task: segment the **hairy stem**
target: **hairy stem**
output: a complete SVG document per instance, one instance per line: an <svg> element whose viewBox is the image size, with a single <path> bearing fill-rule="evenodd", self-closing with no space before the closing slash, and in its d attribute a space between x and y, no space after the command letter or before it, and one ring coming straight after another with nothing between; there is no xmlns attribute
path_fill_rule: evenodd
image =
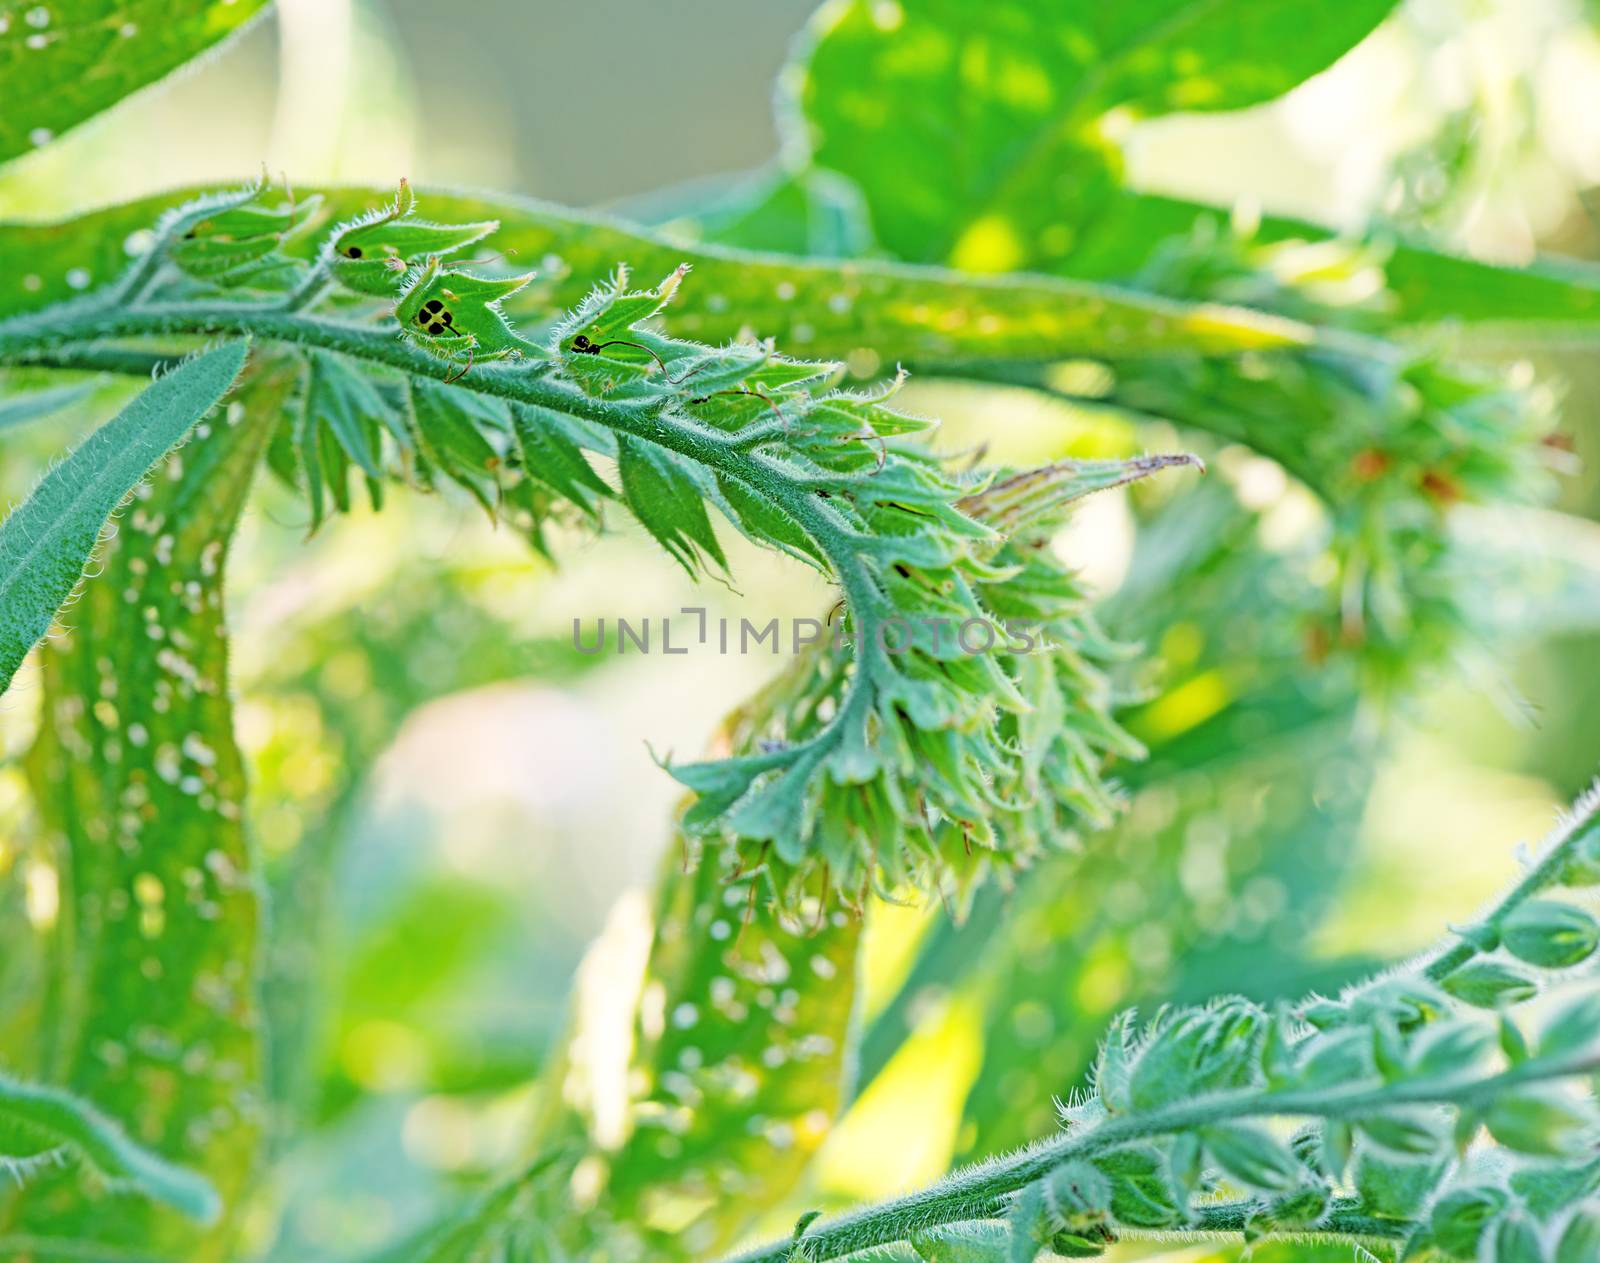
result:
<svg viewBox="0 0 1600 1263"><path fill-rule="evenodd" d="M1600 783L1575 802L1571 812L1548 836L1538 857L1521 877L1470 927L1458 933L1457 940L1449 946L1437 949L1424 959L1420 972L1431 981L1440 981L1479 953L1473 939L1496 939L1504 920L1525 901L1556 884L1577 845L1593 827L1600 825Z"/></svg>
<svg viewBox="0 0 1600 1263"><path fill-rule="evenodd" d="M959 1172L938 1185L862 1209L806 1232L807 1259L820 1263L871 1247L904 1241L919 1231L961 1221L993 1218L1004 1212L1009 1196L1069 1160L1092 1157L1120 1145L1250 1117L1355 1118L1406 1105L1472 1105L1528 1083L1589 1073L1600 1066L1600 1049L1572 1057L1530 1062L1481 1078L1435 1079L1341 1092L1324 1089L1263 1092L1247 1090L1220 1093L1142 1114L1114 1117L1083 1131L1068 1133L1006 1157ZM785 1263L793 1243L786 1240L737 1255L728 1263Z"/></svg>
<svg viewBox="0 0 1600 1263"><path fill-rule="evenodd" d="M1329 1213L1312 1228L1284 1230L1283 1235L1301 1242L1348 1245L1350 1241L1393 1241L1403 1239L1412 1229L1408 1221L1362 1213L1355 1198L1335 1201ZM1237 1202L1198 1208L1198 1222L1175 1232L1120 1230L1122 1235L1145 1240L1192 1240L1198 1237L1233 1239L1241 1235L1259 1204L1252 1202Z"/></svg>
<svg viewBox="0 0 1600 1263"><path fill-rule="evenodd" d="M804 478L775 458L752 450L745 435L727 435L668 412L665 399L624 405L595 399L553 378L554 362L482 365L463 377L458 365L429 354L400 339L394 331L301 313L292 307L230 302L168 302L118 309L101 295L91 295L75 304L0 323L0 363L150 372L168 358L104 344L130 338L244 336L326 351L497 398L538 406L584 419L614 432L648 440L739 482L781 508L820 547L848 607L865 620L880 603L860 547L865 541L820 494L846 487L848 478ZM867 684L871 670L857 671L834 718L807 742L773 757L773 764L820 758L870 700ZM870 635L856 637L864 665L882 649Z"/></svg>

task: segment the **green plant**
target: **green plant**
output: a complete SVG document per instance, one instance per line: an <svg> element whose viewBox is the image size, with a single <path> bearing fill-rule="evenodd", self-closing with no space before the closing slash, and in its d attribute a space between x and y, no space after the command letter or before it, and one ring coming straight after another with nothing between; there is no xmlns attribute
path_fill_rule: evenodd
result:
<svg viewBox="0 0 1600 1263"><path fill-rule="evenodd" d="M1446 326L1593 337L1600 285L1586 269L1505 271L1413 243L1341 242L1286 220L1237 231L1206 209L1129 189L1117 140L1130 117L1261 104L1332 64L1390 14L1387 0L1313 13L1284 4L987 5L978 28L955 6L890 1L825 8L788 71L784 162L672 216L694 239L519 199L253 184L184 191L0 233L0 442L26 421L118 405L0 525L0 689L37 681L38 727L25 760L28 859L54 883L7 939L1 1104L0 1149L22 1185L0 1203L0 1244L21 1258L231 1259L258 1248L273 1211L255 1186L297 1128L338 1115L367 1089L354 1069L317 1062L327 893L366 771L410 709L470 684L581 669L569 653L526 650L460 572L411 566L400 610L345 610L286 648L254 688L294 713L264 746L240 746L223 600L229 550L250 497L300 497L313 535L402 488L469 499L547 558L625 514L693 578L732 570L716 522L822 576L838 593L804 650L724 726L707 761L662 763L690 791L649 905L620 922L547 1060L522 1159L454 1214L391 1247L394 1260L711 1258L740 1247L794 1200L835 1117L903 1044L922 988L943 987L976 1011L985 1073L966 1103L965 1151L980 1159L1045 1131L1045 1104L1095 1064L1052 1135L914 1194L832 1218L807 1209L789 1237L737 1260L1006 1260L1097 1255L1118 1241L1331 1244L1381 1257L1574 1261L1594 1254L1600 1014L1582 987L1600 927L1578 896L1600 878L1593 794L1500 903L1432 955L1355 983L1370 961L1324 969L1279 941L1271 1002L1234 997L1223 979L1260 941L1214 942L1217 913L1183 876L1193 838L1222 832L1219 892L1271 880L1298 916L1325 906L1382 749L1374 735L1423 685L1497 652L1459 526L1475 508L1516 516L1546 491L1552 392L1446 338ZM96 0L71 11L0 9L0 82L17 108L0 126L0 160L43 143L205 49L263 5L178 2L152 21L134 6ZM948 452L897 399L907 377L1021 393L1097 430L1101 450L1011 467ZM1104 609L1051 542L1084 496L1135 483L1138 545L1127 581ZM941 904L899 995L862 1031L858 974L877 897ZM445 978L500 905L466 886L436 890L394 930ZM1293 480L1311 508L1306 529L1277 540L1233 473L1244 448ZM1133 961L1115 995L1044 1011L1034 978L1067 982L1107 955ZM249 827L275 804L299 817L293 841L263 855ZM444 1091L450 1032L428 1031L412 1050ZM505 1067L456 1071L478 1087L534 1075L526 1048ZM1513 528L1507 589L1537 595ZM1150 476L1213 460L1224 486ZM1594 575L1572 563L1562 581L1593 607ZM1136 927L1159 920L1163 952L1132 951ZM417 667L429 643L456 648L446 671ZM384 683L369 700L340 687L341 671ZM465 258L481 242L538 270ZM273 776L296 757L321 763L318 777ZM1134 844L1143 891L1125 891Z"/></svg>

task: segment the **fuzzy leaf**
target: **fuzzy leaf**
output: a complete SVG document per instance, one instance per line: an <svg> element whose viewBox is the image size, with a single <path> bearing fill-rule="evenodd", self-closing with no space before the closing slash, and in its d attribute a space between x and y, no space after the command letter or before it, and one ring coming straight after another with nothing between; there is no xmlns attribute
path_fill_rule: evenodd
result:
<svg viewBox="0 0 1600 1263"><path fill-rule="evenodd" d="M1358 1150L1355 1160L1354 1182L1365 1210L1373 1214L1402 1219L1415 1218L1429 1202L1449 1172L1449 1162L1440 1159L1428 1160L1390 1157L1386 1151L1364 1146Z"/></svg>
<svg viewBox="0 0 1600 1263"><path fill-rule="evenodd" d="M1026 275L976 284L935 269L911 270L864 261L840 262L793 260L681 244L653 233L540 204L431 192L426 206L431 217L447 224L500 219L493 248L516 251L515 258L547 260L539 277L505 301L510 316L575 307L620 258L645 277L667 276L686 260L693 265L695 284L674 301L673 331L708 342L734 338L743 326L780 336L791 352L841 358L869 346L882 366L939 358L1065 358L1173 351L1213 353L1304 343L1309 331L1289 322L1208 304L1190 305L1144 296L1111 286L1087 286ZM0 318L35 310L76 293L64 280L69 271L103 284L128 267L123 242L191 195L179 192L141 200L53 225L0 224ZM329 215L350 220L390 201L387 192L355 189L320 190ZM800 312L805 315L805 338L793 337Z"/></svg>
<svg viewBox="0 0 1600 1263"><path fill-rule="evenodd" d="M1181 1194L1172 1185L1165 1161L1157 1149L1147 1146L1130 1146L1114 1150L1093 1160L1093 1165L1109 1179L1111 1192L1110 1208L1113 1219L1131 1227L1151 1229L1168 1228L1181 1221L1183 1202Z"/></svg>
<svg viewBox="0 0 1600 1263"><path fill-rule="evenodd" d="M1502 1218L1496 1226L1493 1235L1494 1244L1492 1254L1495 1263L1546 1263L1547 1253L1537 1225L1523 1214L1513 1211Z"/></svg>
<svg viewBox="0 0 1600 1263"><path fill-rule="evenodd" d="M504 463L502 448L511 425L505 408L496 401L484 400L433 382L415 380L410 383L409 398L419 464L429 477L442 476L466 489L491 515L497 510L500 490L499 472Z"/></svg>
<svg viewBox="0 0 1600 1263"><path fill-rule="evenodd" d="M591 517L597 515L599 502L614 495L612 488L595 472L584 449L599 446L597 439L565 414L531 405L515 405L511 413L514 430L519 444L523 470L527 477L541 483Z"/></svg>
<svg viewBox="0 0 1600 1263"><path fill-rule="evenodd" d="M727 563L703 505L707 491L695 466L651 442L624 435L618 438L618 463L623 501L643 526L691 576L697 574L707 557L725 570Z"/></svg>
<svg viewBox="0 0 1600 1263"><path fill-rule="evenodd" d="M1440 981L1441 987L1453 996L1471 1005L1487 1008L1519 1004L1533 997L1539 990L1537 982L1519 967L1498 960L1478 959L1467 962Z"/></svg>
<svg viewBox="0 0 1600 1263"><path fill-rule="evenodd" d="M54 616L78 584L108 516L165 453L172 449L219 400L243 367L247 346L242 342L226 345L188 362L158 380L46 474L29 498L0 524L0 692L7 688L26 654L47 631Z"/></svg>
<svg viewBox="0 0 1600 1263"><path fill-rule="evenodd" d="M1600 1047L1600 996L1587 994L1577 996L1551 1014L1542 1028L1537 1047L1540 1058L1552 1058L1589 1053Z"/></svg>
<svg viewBox="0 0 1600 1263"><path fill-rule="evenodd" d="M1475 1258L1484 1233L1503 1211L1508 1201L1505 1191L1492 1186L1455 1189L1447 1193L1436 1202L1430 1213L1430 1223L1434 1240L1455 1258Z"/></svg>
<svg viewBox="0 0 1600 1263"><path fill-rule="evenodd" d="M1560 1233L1552 1258L1552 1263L1586 1263L1600 1256L1600 1208L1592 1205L1582 1205L1572 1215Z"/></svg>

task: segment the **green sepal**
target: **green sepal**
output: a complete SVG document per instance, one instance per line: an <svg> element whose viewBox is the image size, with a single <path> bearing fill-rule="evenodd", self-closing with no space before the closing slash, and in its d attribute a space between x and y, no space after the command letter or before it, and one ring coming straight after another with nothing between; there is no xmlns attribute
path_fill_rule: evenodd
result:
<svg viewBox="0 0 1600 1263"><path fill-rule="evenodd" d="M1495 1098L1484 1110L1483 1123L1499 1143L1516 1152L1539 1156L1559 1157L1578 1156L1591 1144L1600 1120L1600 1114L1591 1098L1581 1098L1555 1084L1536 1084L1506 1091Z"/></svg>
<svg viewBox="0 0 1600 1263"><path fill-rule="evenodd" d="M181 211L162 231L169 234L168 258L180 271L197 280L225 288L244 287L277 288L305 266L279 252L284 241L310 221L322 203L320 194L298 199L287 193L282 200L268 202L264 183L215 199L202 199Z"/></svg>
<svg viewBox="0 0 1600 1263"><path fill-rule="evenodd" d="M329 273L340 286L355 293L389 298L401 293L409 268L431 256L445 256L484 239L500 226L497 220L458 224L438 224L415 217L416 200L408 181L402 179L393 204L335 228L326 248Z"/></svg>
<svg viewBox="0 0 1600 1263"><path fill-rule="evenodd" d="M1507 1195L1502 1189L1492 1186L1476 1186L1454 1189L1440 1197L1433 1207L1429 1219L1431 1236L1438 1247L1457 1259L1475 1259L1484 1233L1503 1211L1508 1203Z"/></svg>
<svg viewBox="0 0 1600 1263"><path fill-rule="evenodd" d="M533 278L533 273L507 278L489 278L451 268L434 255L405 275L395 313L403 338L440 358L463 364L462 372L470 371L469 363L543 356L539 348L516 333L500 308L502 301L526 286Z"/></svg>
<svg viewBox="0 0 1600 1263"><path fill-rule="evenodd" d="M1474 1007L1491 1008L1519 1004L1538 994L1538 982L1521 968L1508 963L1490 959L1474 959L1463 964L1441 980L1440 986L1452 996Z"/></svg>
<svg viewBox="0 0 1600 1263"><path fill-rule="evenodd" d="M1600 1257L1600 1206L1587 1204L1578 1206L1566 1223L1557 1239L1551 1263L1591 1263Z"/></svg>
<svg viewBox="0 0 1600 1263"><path fill-rule="evenodd" d="M1567 902L1545 899L1533 899L1522 903L1511 911L1500 924L1505 950L1522 961L1543 968L1558 969L1571 967L1589 958L1600 944L1600 921L1583 909Z"/></svg>
<svg viewBox="0 0 1600 1263"><path fill-rule="evenodd" d="M1201 1131L1201 1140L1210 1158L1225 1176L1248 1188L1280 1194L1289 1192L1301 1182L1305 1170L1289 1149L1258 1127L1247 1124L1234 1123L1210 1126Z"/></svg>

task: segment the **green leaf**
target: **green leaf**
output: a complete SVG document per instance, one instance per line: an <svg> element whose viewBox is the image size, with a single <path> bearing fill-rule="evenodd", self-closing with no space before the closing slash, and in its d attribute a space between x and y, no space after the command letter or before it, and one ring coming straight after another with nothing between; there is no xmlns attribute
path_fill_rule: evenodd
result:
<svg viewBox="0 0 1600 1263"><path fill-rule="evenodd" d="M164 1203L201 1222L214 1221L220 1208L215 1190L202 1177L172 1165L131 1140L120 1127L89 1104L60 1089L30 1084L0 1075L0 1160L14 1172L27 1172L31 1159L48 1163L55 1150L64 1149L75 1155L109 1188L131 1191Z"/></svg>
<svg viewBox="0 0 1600 1263"><path fill-rule="evenodd" d="M1537 1225L1524 1214L1514 1210L1504 1216L1494 1228L1492 1259L1497 1263L1546 1263L1547 1253Z"/></svg>
<svg viewBox="0 0 1600 1263"><path fill-rule="evenodd" d="M410 418L415 427L416 454L420 468L429 479L442 476L466 489L492 515L498 507L500 491L499 473L505 459L499 444L511 426L504 405L432 382L413 380L409 386Z"/></svg>
<svg viewBox="0 0 1600 1263"><path fill-rule="evenodd" d="M706 557L725 570L728 565L704 507L707 490L698 467L649 441L623 435L618 438L618 461L622 498L637 519L662 546L692 576L698 573Z"/></svg>
<svg viewBox="0 0 1600 1263"><path fill-rule="evenodd" d="M1170 1172L1161 1153L1152 1146L1134 1145L1111 1151L1092 1160L1095 1167L1109 1179L1111 1192L1110 1207L1113 1220L1137 1228L1158 1229L1171 1227L1182 1220L1184 1200L1180 1191L1173 1187Z"/></svg>
<svg viewBox="0 0 1600 1263"><path fill-rule="evenodd" d="M1434 1240L1455 1258L1475 1258L1484 1232L1505 1208L1508 1198L1504 1190L1491 1186L1455 1189L1442 1196L1432 1207L1430 1222Z"/></svg>
<svg viewBox="0 0 1600 1263"><path fill-rule="evenodd" d="M246 791L242 759L234 737L221 585L227 546L274 420L233 410L227 418L201 423L189 445L169 457L137 495L105 553L104 572L74 607L71 631L43 652L43 726L27 765L59 891L59 913L43 932L51 961L37 1037L25 1045L33 1077L60 1085L125 1121L131 1135L164 1156L204 1171L217 1188L226 1214L205 1234L150 1209L98 1195L68 1171L42 1179L3 1209L8 1229L20 1235L65 1235L127 1250L167 1251L200 1263L220 1259L234 1242L236 1212L255 1172L261 1131L262 1038L256 991L259 897L252 849L242 820ZM231 378L242 349L229 348L223 365Z"/></svg>
<svg viewBox="0 0 1600 1263"><path fill-rule="evenodd" d="M538 314L576 306L622 258L641 276L665 276L688 261L696 280L674 299L673 331L708 342L735 338L743 328L781 337L790 352L844 359L869 347L878 367L951 357L965 360L1137 355L1159 350L1213 353L1304 343L1309 332L1292 322L1209 304L1188 305L1116 288L1031 276L976 281L936 269L911 269L870 261L796 260L678 242L646 230L536 202L433 192L426 203L430 215L444 222L502 221L492 245L521 259L541 259L541 275L505 301L507 315ZM125 240L195 194L178 192L129 203L54 224L0 224L0 320L77 295L65 276L102 285L128 268ZM351 219L391 200L387 193L349 188L320 191L329 215Z"/></svg>
<svg viewBox="0 0 1600 1263"><path fill-rule="evenodd" d="M47 473L29 497L0 524L0 692L7 688L24 657L47 631L54 616L78 584L108 516L164 454L174 447L221 397L243 367L247 344L238 341L199 356L156 381L114 418L91 435L60 464Z"/></svg>
<svg viewBox="0 0 1600 1263"><path fill-rule="evenodd" d="M131 5L122 0L75 0L71 4L7 5L0 28L0 82L4 82L8 106L0 118L0 162L31 151L175 70L217 43L236 34L265 8L268 0L167 0L159 6Z"/></svg>
<svg viewBox="0 0 1600 1263"><path fill-rule="evenodd" d="M1524 267L1508 267L1459 256L1423 240L1378 229L1369 234L1388 283L1389 318L1399 327L1454 323L1497 344L1508 339L1535 344L1547 338L1593 337L1600 329L1600 266L1560 257L1540 259ZM1131 276L1143 269L1161 243L1205 227L1227 225L1230 209L1120 189L1106 205L1103 221L1087 227L1067 266L1071 274L1088 280ZM1256 230L1256 240L1266 244L1289 242L1328 242L1347 238L1347 234L1305 220L1266 216Z"/></svg>
<svg viewBox="0 0 1600 1263"><path fill-rule="evenodd" d="M1537 1055L1542 1058L1560 1057L1590 1053L1600 1047L1600 995L1582 994L1564 1004L1548 1017L1542 1028L1537 1047Z"/></svg>
<svg viewBox="0 0 1600 1263"><path fill-rule="evenodd" d="M591 518L599 513L599 501L614 496L612 488L596 473L584 451L599 445L596 437L565 414L531 405L517 405L512 408L512 423L520 448L524 473L529 478L543 484L558 496L570 501Z"/></svg>
<svg viewBox="0 0 1600 1263"><path fill-rule="evenodd" d="M652 924L643 925L636 906L620 912L582 970L571 1049L551 1070L551 1082L563 1084L564 1111L539 1135L541 1145L588 1145L603 1161L604 1185L560 1215L562 1240L580 1257L611 1232L655 1259L703 1260L728 1247L792 1188L828 1131L844 1097L850 1072L861 918L819 909L814 920L797 921L770 905L768 876L758 867L742 872L727 852L703 853L691 873L683 871L681 834L662 864ZM626 1066L599 1066L582 1058L584 1047L632 1027L632 1055ZM642 978L630 974L630 954L647 951Z"/></svg>
<svg viewBox="0 0 1600 1263"><path fill-rule="evenodd" d="M1138 0L1113 6L1070 0L1043 11L1020 0L1005 0L975 10L950 0L854 1L825 8L814 21L800 67L791 68L806 123L796 142L809 148L816 165L851 178L863 190L878 240L898 257L991 272L1046 266L1071 258L1081 224L1094 219L1114 190L1118 160L1103 138L1103 123L1113 110L1135 115L1240 108L1274 98L1324 68L1365 37L1394 6L1391 0L1310 7L1288 0Z"/></svg>
<svg viewBox="0 0 1600 1263"><path fill-rule="evenodd" d="M1449 1171L1451 1165L1445 1159L1426 1160L1390 1157L1385 1151L1362 1145L1356 1153L1354 1181L1365 1211L1372 1214L1401 1219L1414 1219L1429 1202Z"/></svg>
<svg viewBox="0 0 1600 1263"><path fill-rule="evenodd" d="M1397 1110L1389 1113L1369 1116L1356 1120L1357 1129L1371 1140L1392 1153L1407 1157L1429 1156L1438 1153L1445 1143L1445 1130L1438 1119L1426 1113L1411 1113Z"/></svg>
<svg viewBox="0 0 1600 1263"><path fill-rule="evenodd" d="M690 242L708 242L735 248L827 258L866 257L874 252L860 194L850 182L814 168L796 172L776 164L754 172L694 181L625 201L618 211L626 217Z"/></svg>

